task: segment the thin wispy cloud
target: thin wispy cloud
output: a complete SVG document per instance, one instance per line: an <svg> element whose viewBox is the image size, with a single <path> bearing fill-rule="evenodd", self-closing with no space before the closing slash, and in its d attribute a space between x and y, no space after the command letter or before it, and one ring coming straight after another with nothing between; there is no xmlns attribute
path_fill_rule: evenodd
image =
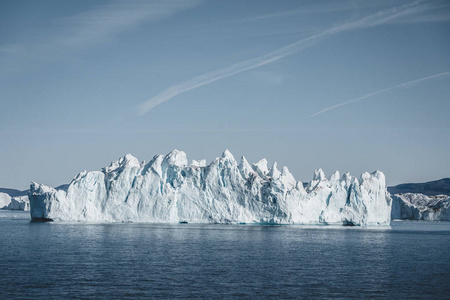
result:
<svg viewBox="0 0 450 300"><path fill-rule="evenodd" d="M429 76L425 77L407 82L390 87L374 92L355 99L337 104L326 108L319 111L311 115L310 118L317 116L324 113L346 105L358 102L377 95L401 88L413 86L428 80L434 79L450 75L450 71Z"/></svg>
<svg viewBox="0 0 450 300"><path fill-rule="evenodd" d="M324 14L362 10L360 9L368 9L383 6L383 3L377 2L368 2L370 1L358 2L351 1L349 2L335 2L328 5L318 5L303 9L286 11L251 17L233 20L231 22L243 23L247 22L262 21L269 19L282 18L292 16ZM435 9L431 10L426 14L419 16L408 17L394 21L396 22L401 23L411 23L434 22L445 22L450 21L450 10L449 12L450 2L440 1L440 3L435 3Z"/></svg>
<svg viewBox="0 0 450 300"><path fill-rule="evenodd" d="M429 23L450 22L450 2L444 2L435 9L421 15L407 16L403 18L393 21L393 23L400 24L406 24Z"/></svg>
<svg viewBox="0 0 450 300"><path fill-rule="evenodd" d="M92 10L67 18L61 21L62 25L69 27L66 38L58 40L59 43L71 46L81 47L104 41L124 32L136 27L145 22L159 21L187 9L199 4L202 0L152 0L148 1L138 0L130 1L115 1L110 4L101 6Z"/></svg>
<svg viewBox="0 0 450 300"><path fill-rule="evenodd" d="M245 23L249 22L262 21L270 19L280 18L292 16L309 15L324 14L331 13L351 11L364 8L369 8L383 5L379 3L365 1L365 2L356 3L353 1L349 1L347 2L334 2L325 4L316 4L312 6L308 6L301 9L285 11L281 11L273 13L231 20L225 22L232 23Z"/></svg>
<svg viewBox="0 0 450 300"><path fill-rule="evenodd" d="M329 37L349 31L354 30L382 25L398 18L413 14L417 14L433 8L432 2L414 1L412 3L380 11L355 21L345 23L339 26L333 27L322 32L303 39L261 56L235 64L225 68L210 72L172 86L161 92L145 102L138 107L138 114L142 115L148 112L156 106L167 101L180 94L197 88L203 86L221 79L229 77L239 73L266 65L311 47Z"/></svg>
<svg viewBox="0 0 450 300"><path fill-rule="evenodd" d="M122 35L148 23L164 20L176 14L199 5L204 0L129 0L125 1L113 0L104 5L100 5L79 14L57 20L49 21L56 29L52 32L41 34L33 41L26 41L22 43L12 44L0 44L0 63L2 67L0 71L0 77L25 70L29 71L31 67L35 67L42 63L55 62L80 51L96 47L115 39L120 39Z"/></svg>
<svg viewBox="0 0 450 300"><path fill-rule="evenodd" d="M145 23L160 21L188 9L200 4L203 0L136 0L120 1L116 0L104 5L97 6L87 11L65 18L53 21L54 26L60 30L42 37L37 41L31 44L0 45L0 51L5 53L12 54L40 55L41 53L45 54L47 50L82 49L103 43L112 39Z"/></svg>

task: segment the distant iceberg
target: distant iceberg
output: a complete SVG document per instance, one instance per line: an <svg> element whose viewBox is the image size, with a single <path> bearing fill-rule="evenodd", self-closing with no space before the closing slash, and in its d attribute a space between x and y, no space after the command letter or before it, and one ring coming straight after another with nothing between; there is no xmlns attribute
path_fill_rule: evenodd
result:
<svg viewBox="0 0 450 300"><path fill-rule="evenodd" d="M10 203L11 202L11 198L9 194L0 192L0 209L6 209Z"/></svg>
<svg viewBox="0 0 450 300"><path fill-rule="evenodd" d="M297 182L286 166L279 171L275 162L269 170L265 159L251 165L243 156L238 163L228 149L208 166L204 160L195 161L189 166L185 152L175 150L164 156L158 154L148 164L140 163L136 158L129 154L100 171L82 172L76 176L66 189L56 189L32 182L29 193L32 220L108 222L197 223L247 223L270 224L326 224L359 225L389 224L391 215L391 198L386 189L384 173L378 171L362 174L359 180L346 173L341 177L337 171L327 179L322 170L316 170L312 181L304 187L303 182Z"/></svg>
<svg viewBox="0 0 450 300"><path fill-rule="evenodd" d="M28 196L20 196L12 197L8 194L6 193L0 192L0 209L7 210L17 210L28 211L30 210L30 206L28 198Z"/></svg>
<svg viewBox="0 0 450 300"><path fill-rule="evenodd" d="M429 220L427 221L450 221L450 197L446 195L427 196L420 193L401 193L393 195L392 215L391 215L392 219Z"/></svg>

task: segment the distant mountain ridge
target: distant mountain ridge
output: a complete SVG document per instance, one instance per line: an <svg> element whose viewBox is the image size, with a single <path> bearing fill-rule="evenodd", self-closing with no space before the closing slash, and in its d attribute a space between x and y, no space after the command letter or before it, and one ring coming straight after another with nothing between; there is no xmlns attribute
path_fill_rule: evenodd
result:
<svg viewBox="0 0 450 300"><path fill-rule="evenodd" d="M9 195L11 197L25 196L27 195L29 190L25 190L23 191L15 189L5 188L0 188L0 193L4 193Z"/></svg>
<svg viewBox="0 0 450 300"><path fill-rule="evenodd" d="M421 183L409 183L401 184L387 188L391 194L410 193L420 193L429 196L433 196L442 194L445 195L450 195L450 178L443 178L443 179Z"/></svg>

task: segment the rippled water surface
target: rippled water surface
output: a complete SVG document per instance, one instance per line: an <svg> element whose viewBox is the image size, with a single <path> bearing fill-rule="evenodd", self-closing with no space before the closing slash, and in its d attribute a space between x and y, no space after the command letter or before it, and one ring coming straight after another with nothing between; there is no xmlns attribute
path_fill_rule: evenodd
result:
<svg viewBox="0 0 450 300"><path fill-rule="evenodd" d="M138 224L98 224L30 223L28 213L0 211L0 299L21 298L85 298L90 297L115 299L160 297L165 298L262 298L266 297L287 298L333 297L348 298L368 297L373 298L450 298L450 223L394 222L391 227L364 228L344 227L268 226L236 225L198 225L188 224L166 225Z"/></svg>

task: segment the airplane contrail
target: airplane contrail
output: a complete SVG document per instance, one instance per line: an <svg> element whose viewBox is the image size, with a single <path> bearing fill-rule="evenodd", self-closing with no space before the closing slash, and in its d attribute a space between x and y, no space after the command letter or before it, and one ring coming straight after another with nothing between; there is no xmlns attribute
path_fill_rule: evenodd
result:
<svg viewBox="0 0 450 300"><path fill-rule="evenodd" d="M450 71L446 72L445 72L422 78L414 80L400 84L380 90L363 96L349 101L344 102L328 107L317 112L309 116L309 118L311 118L331 110L344 106L348 104L355 103L373 96L393 90L398 88L410 86L428 80L436 78L445 76L450 75Z"/></svg>
<svg viewBox="0 0 450 300"><path fill-rule="evenodd" d="M261 56L248 60L214 71L198 76L186 81L173 85L138 106L138 114L143 115L158 105L180 94L208 84L221 79L277 61L287 56L295 54L305 49L313 46L320 41L337 34L352 30L377 26L397 18L427 10L432 7L429 2L424 4L422 1L414 1L412 3L380 11L374 14L367 16L356 21L345 23L342 25L333 27L324 31L293 43Z"/></svg>

